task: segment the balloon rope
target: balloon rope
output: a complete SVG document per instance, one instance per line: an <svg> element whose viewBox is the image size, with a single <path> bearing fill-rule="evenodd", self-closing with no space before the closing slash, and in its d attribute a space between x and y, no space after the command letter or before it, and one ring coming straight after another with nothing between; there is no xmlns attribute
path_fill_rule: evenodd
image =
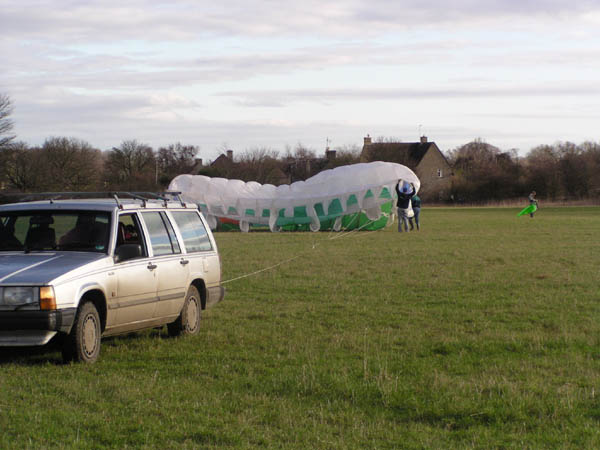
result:
<svg viewBox="0 0 600 450"><path fill-rule="evenodd" d="M245 278L256 275L263 272L273 269L279 266L305 256L309 251L305 251L293 257L279 262L271 266L246 274L227 280L221 282L222 285ZM308 250L313 250L324 241L329 241L343 237L348 236L373 223L375 220L371 220L366 223L360 227L346 232L347 228L342 232L333 237L329 237L325 239L321 242L313 242L312 247ZM369 234L380 230L372 230L364 234ZM388 214L383 213L384 217ZM348 226L352 223L350 222Z"/></svg>
<svg viewBox="0 0 600 450"><path fill-rule="evenodd" d="M355 220L359 218L360 214L362 211L359 212L354 214L354 217L352 217L346 226L342 231L342 233L346 231L353 223ZM332 234L333 235L338 235L339 231L336 232L333 228L332 226L328 234L328 239L331 239Z"/></svg>
<svg viewBox="0 0 600 450"><path fill-rule="evenodd" d="M338 234L332 237L328 238L328 240L332 240L352 234L359 231L363 228L368 226L375 222L375 220L370 220L367 222L359 227L349 231L347 231L349 226L352 224L350 223L349 223L345 230ZM386 213L382 213L382 216L386 217L390 216ZM377 230L371 230L371 232L375 231L379 231Z"/></svg>
<svg viewBox="0 0 600 450"><path fill-rule="evenodd" d="M231 279L222 282L221 285L226 284L230 282L255 275L265 271L270 270L288 262L290 262L303 256L301 253L300 255L296 255L296 256L285 260L271 266L258 270L254 272L250 273Z"/></svg>

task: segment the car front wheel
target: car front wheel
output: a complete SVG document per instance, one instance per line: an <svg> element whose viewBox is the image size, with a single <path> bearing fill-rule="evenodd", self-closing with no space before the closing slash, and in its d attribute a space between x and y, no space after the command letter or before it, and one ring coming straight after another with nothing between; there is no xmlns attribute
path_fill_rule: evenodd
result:
<svg viewBox="0 0 600 450"><path fill-rule="evenodd" d="M201 310L201 299L198 291L196 287L190 286L187 292L183 307L179 316L176 321L168 325L168 331L170 336L189 335L193 335L198 334L200 328Z"/></svg>
<svg viewBox="0 0 600 450"><path fill-rule="evenodd" d="M88 363L92 363L97 360L100 352L101 332L101 324L98 312L95 306L92 302L87 301L81 305L77 313L76 318L70 333L65 339L62 349L63 360L66 362L72 361Z"/></svg>

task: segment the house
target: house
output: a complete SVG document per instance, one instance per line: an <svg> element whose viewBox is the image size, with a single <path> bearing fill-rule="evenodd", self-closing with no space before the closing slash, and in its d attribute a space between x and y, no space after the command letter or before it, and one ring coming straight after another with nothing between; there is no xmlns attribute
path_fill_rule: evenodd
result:
<svg viewBox="0 0 600 450"><path fill-rule="evenodd" d="M436 200L448 198L451 186L453 174L452 168L446 158L434 142L428 142L427 136L421 136L420 141L407 143L399 142L373 142L368 134L364 139L364 143L361 155L361 162L382 161L394 162L405 165L415 172L421 181L420 195L427 199Z"/></svg>
<svg viewBox="0 0 600 450"><path fill-rule="evenodd" d="M233 158L233 150L227 150L226 154L222 154L217 157L210 165L211 168L222 169L228 169L235 165Z"/></svg>

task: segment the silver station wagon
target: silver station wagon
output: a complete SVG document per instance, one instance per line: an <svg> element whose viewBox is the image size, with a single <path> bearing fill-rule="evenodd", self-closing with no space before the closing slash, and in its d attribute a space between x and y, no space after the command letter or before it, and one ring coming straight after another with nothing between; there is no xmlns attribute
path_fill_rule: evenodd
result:
<svg viewBox="0 0 600 450"><path fill-rule="evenodd" d="M196 205L164 199L151 199L134 195L127 199L121 194L112 197L93 199L50 200L0 205L0 346L42 346L52 340L59 341L64 361L94 362L99 356L102 337L167 325L170 335L199 333L201 310L223 299L224 291L221 285L221 263L214 238Z"/></svg>

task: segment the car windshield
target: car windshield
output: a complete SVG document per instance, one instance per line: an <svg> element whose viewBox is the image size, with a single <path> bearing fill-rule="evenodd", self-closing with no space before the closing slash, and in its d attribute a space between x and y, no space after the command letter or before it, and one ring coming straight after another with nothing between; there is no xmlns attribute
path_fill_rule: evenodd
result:
<svg viewBox="0 0 600 450"><path fill-rule="evenodd" d="M110 216L109 212L87 211L57 211L32 210L22 211L0 212L0 251L23 251L27 252L45 250L101 252L107 252L108 247Z"/></svg>

